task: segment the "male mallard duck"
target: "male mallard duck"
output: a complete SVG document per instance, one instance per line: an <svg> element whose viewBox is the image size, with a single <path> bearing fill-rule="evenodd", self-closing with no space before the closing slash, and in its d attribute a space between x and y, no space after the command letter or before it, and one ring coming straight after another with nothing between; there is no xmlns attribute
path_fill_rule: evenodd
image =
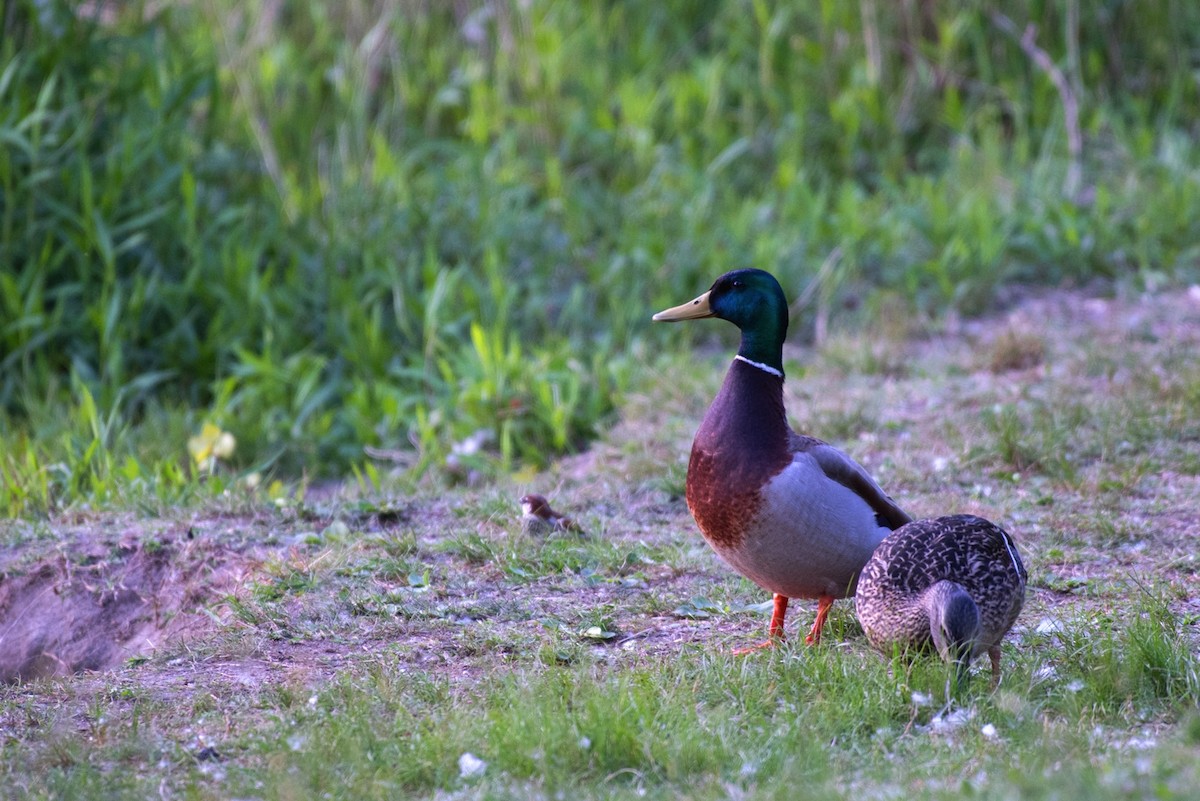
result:
<svg viewBox="0 0 1200 801"><path fill-rule="evenodd" d="M539 494L531 493L521 497L519 502L522 508L522 528L527 534L540 535L560 531L570 531L578 533L583 533L581 528L573 519L562 514L553 509L545 497Z"/></svg>
<svg viewBox="0 0 1200 801"><path fill-rule="evenodd" d="M885 653L933 645L944 660L958 664L957 679L962 680L973 658L987 651L991 661L993 686L999 683L1000 641L1013 625L1023 605L1027 575L1012 538L997 525L973 515L954 515L909 523L885 537L863 570L857 589L856 611L871 646Z"/></svg>
<svg viewBox="0 0 1200 801"><path fill-rule="evenodd" d="M687 505L709 545L739 572L775 594L767 646L782 636L788 598L817 598L817 617L805 641L817 643L833 600L853 595L858 574L884 536L912 519L884 493L864 468L838 449L815 438L797 434L789 427L783 403L782 346L789 322L786 298L775 277L759 269L743 269L721 275L707 292L689 302L653 315L656 322L716 317L732 322L742 331L739 350L694 439L686 481Z"/></svg>

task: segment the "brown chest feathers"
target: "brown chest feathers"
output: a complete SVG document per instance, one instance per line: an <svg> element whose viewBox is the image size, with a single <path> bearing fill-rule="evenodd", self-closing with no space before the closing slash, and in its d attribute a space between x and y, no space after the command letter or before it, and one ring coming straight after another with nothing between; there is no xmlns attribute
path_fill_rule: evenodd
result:
<svg viewBox="0 0 1200 801"><path fill-rule="evenodd" d="M694 447L689 465L686 497L689 509L706 539L716 548L736 548L743 541L747 527L757 514L761 503L761 485L753 481L740 480L741 476L722 470L722 459Z"/></svg>
<svg viewBox="0 0 1200 801"><path fill-rule="evenodd" d="M694 441L689 464L686 493L689 509L706 539L716 548L737 548L744 539L748 527L758 514L762 500L762 487L790 463L789 434L782 402L782 379L736 360L731 366L721 390L708 411Z"/></svg>

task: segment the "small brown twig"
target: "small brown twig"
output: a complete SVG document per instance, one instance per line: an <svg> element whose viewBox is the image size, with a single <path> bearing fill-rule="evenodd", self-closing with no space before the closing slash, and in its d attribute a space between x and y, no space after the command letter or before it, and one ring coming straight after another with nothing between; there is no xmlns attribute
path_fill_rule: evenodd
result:
<svg viewBox="0 0 1200 801"><path fill-rule="evenodd" d="M1067 77L1052 60L1048 53L1035 43L1037 28L1033 23L1028 24L1022 34L1014 22L1001 12L993 11L990 16L996 26L1013 37L1033 63L1048 76L1058 92L1063 108L1068 144L1069 161L1063 191L1066 196L1073 198L1078 196L1082 174L1082 137L1079 122L1079 104L1078 97Z"/></svg>

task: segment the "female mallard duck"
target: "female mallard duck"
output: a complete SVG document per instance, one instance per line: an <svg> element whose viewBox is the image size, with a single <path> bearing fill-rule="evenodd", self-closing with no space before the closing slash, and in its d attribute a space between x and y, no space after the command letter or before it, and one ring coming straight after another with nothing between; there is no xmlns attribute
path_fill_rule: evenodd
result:
<svg viewBox="0 0 1200 801"><path fill-rule="evenodd" d="M984 519L969 515L954 515L909 523L885 537L863 570L857 589L856 612L871 645L884 653L933 646L942 658L957 665L957 680L963 679L972 659L986 651L991 661L993 686L999 683L1000 641L1013 625L1023 605L1027 575L1012 538L1001 528Z"/></svg>
<svg viewBox="0 0 1200 801"><path fill-rule="evenodd" d="M745 269L722 274L707 292L689 302L653 315L656 322L716 317L732 322L742 331L739 350L694 439L686 481L687 505L709 545L738 571L774 594L774 610L765 647L782 636L788 598L817 598L818 615L805 641L817 643L833 600L853 595L857 576L881 539L912 519L885 494L865 470L843 452L815 438L796 434L788 425L783 402L782 346L788 327L788 309L783 291L773 276L761 270Z"/></svg>

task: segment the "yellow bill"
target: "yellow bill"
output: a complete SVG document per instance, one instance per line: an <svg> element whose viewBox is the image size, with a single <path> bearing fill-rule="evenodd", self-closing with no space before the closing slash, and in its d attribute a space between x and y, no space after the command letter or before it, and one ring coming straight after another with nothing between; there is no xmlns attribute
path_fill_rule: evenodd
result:
<svg viewBox="0 0 1200 801"><path fill-rule="evenodd" d="M709 299L710 292L706 292L689 302L659 312L653 315L652 321L678 321L711 317L715 315L710 306Z"/></svg>

